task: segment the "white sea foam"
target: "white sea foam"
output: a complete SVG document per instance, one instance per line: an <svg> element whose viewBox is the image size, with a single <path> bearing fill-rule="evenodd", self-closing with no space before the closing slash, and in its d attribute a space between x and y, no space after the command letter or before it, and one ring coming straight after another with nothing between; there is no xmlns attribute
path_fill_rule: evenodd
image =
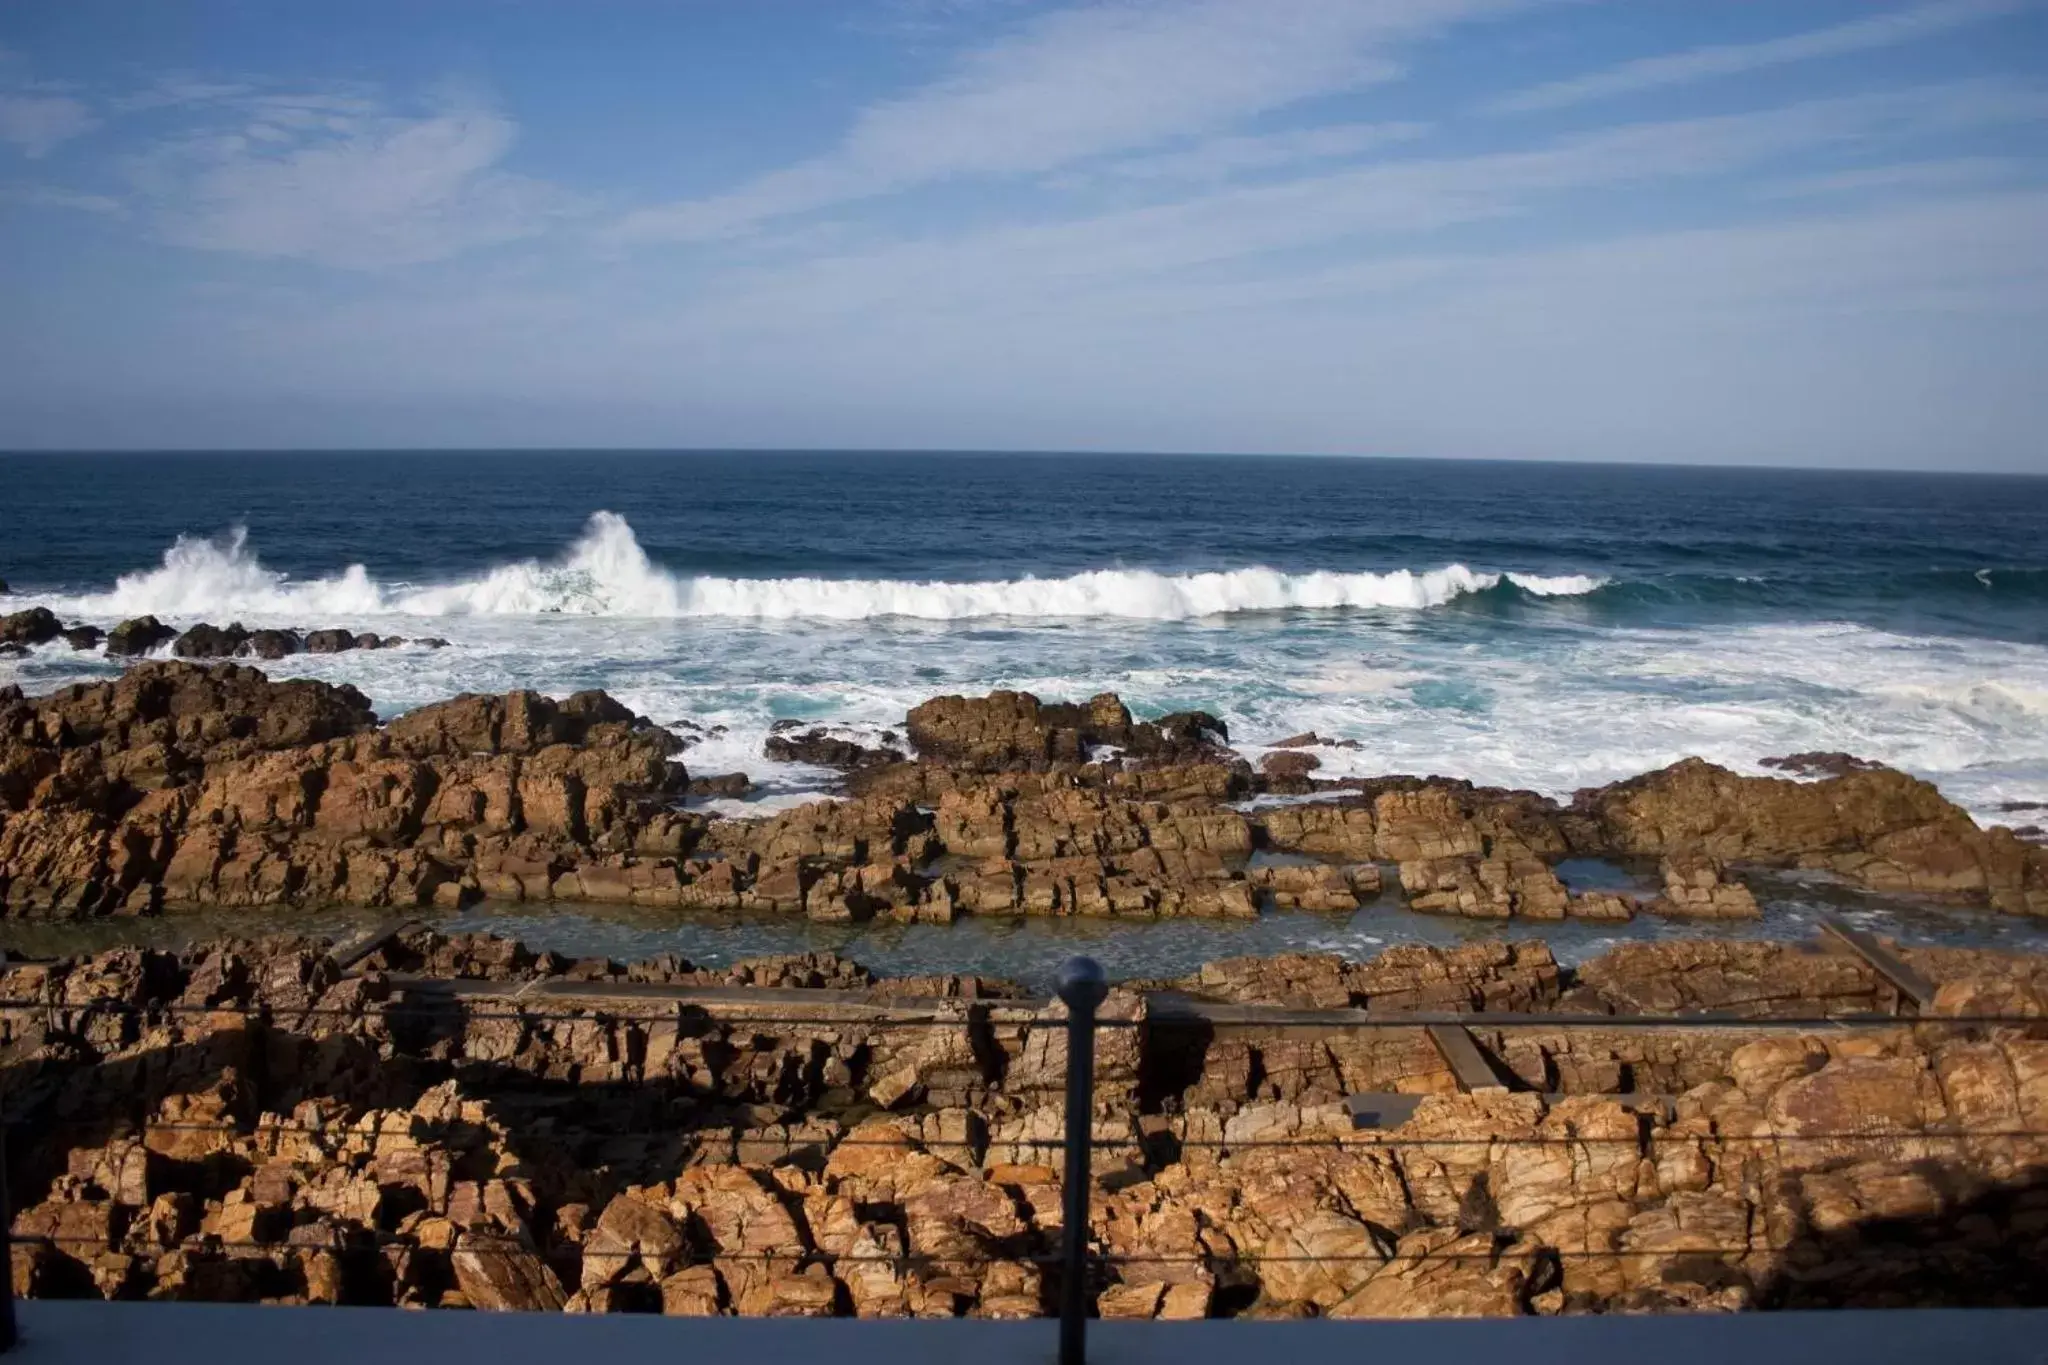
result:
<svg viewBox="0 0 2048 1365"><path fill-rule="evenodd" d="M693 773L749 772L772 805L813 795L833 779L826 771L764 762L761 743L780 717L897 728L909 707L934 694L1012 687L1063 700L1115 689L1141 714L1196 707L1221 715L1241 749L1256 760L1270 741L1309 730L1359 746L1316 748L1323 776L1435 772L1562 795L1694 754L1750 772L1764 755L1842 749L1925 775L1984 822L2031 819L2000 810L2004 802L2048 800L2048 647L2018 641L1920 636L1823 621L1668 629L1523 630L1485 618L1403 610L1291 618L1205 617L1234 575L1098 575L1011 584L883 584L933 612L1055 610L1088 579L1153 583L1140 607L1189 620L1131 620L1135 605L992 631L946 621L862 623L892 604L874 585L836 584L841 619L803 620L791 581L710 580L741 599L729 604L649 563L622 520L601 517L558 564L512 564L466 582L427 587L382 582L360 569L309 582L270 573L242 540L180 542L160 568L129 576L102 597L48 602L68 619L110 620L147 609L170 619L341 626L448 636L453 647L300 655L262 665L273 674L355 683L387 714L465 691L605 689L655 721L726 727L684 754ZM0 658L0 682L33 691L114 671L110 661L54 643L23 658ZM1405 575L1409 593L1447 592L1460 571L1444 570L1435 589L1418 590L1432 575ZM1364 583L1384 602L1397 575L1331 575ZM1263 572L1301 599L1316 576ZM391 617L406 611L443 613L429 626ZM791 618L760 628L769 603ZM1240 611L1263 600L1235 588Z"/></svg>
<svg viewBox="0 0 2048 1365"><path fill-rule="evenodd" d="M1589 576L1478 572L1458 563L1423 571L1288 573L1265 567L1174 575L1139 569L1103 569L1063 577L976 581L843 580L806 577L763 579L673 575L650 560L623 516L600 511L558 562L530 560L498 566L477 577L427 587L379 582L359 563L332 577L297 581L262 565L241 528L218 540L182 535L156 568L122 576L108 593L53 603L78 616L124 616L293 618L315 623L367 615L492 616L580 615L631 618L710 618L853 621L889 617L942 621L991 617L1180 620L1258 611L1353 608L1425 609L1508 583L1538 597L1581 595L1598 589L1605 580Z"/></svg>

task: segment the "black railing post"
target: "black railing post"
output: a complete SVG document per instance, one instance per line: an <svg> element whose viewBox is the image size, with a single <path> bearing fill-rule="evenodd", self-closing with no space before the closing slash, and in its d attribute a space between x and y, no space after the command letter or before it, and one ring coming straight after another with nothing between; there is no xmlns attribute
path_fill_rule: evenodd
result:
<svg viewBox="0 0 2048 1365"><path fill-rule="evenodd" d="M1103 968L1090 957L1076 956L1062 964L1057 993L1066 1006L1068 1019L1063 1229L1059 1365L1086 1365L1085 1335L1088 1311L1087 1250L1092 1161L1094 1042L1097 1009L1108 994Z"/></svg>
<svg viewBox="0 0 2048 1365"><path fill-rule="evenodd" d="M17 1341L17 1328L15 1311L12 1224L13 1218L8 1186L5 1123L0 1120L0 1248L5 1250L4 1286L0 1286L0 1353L10 1351Z"/></svg>

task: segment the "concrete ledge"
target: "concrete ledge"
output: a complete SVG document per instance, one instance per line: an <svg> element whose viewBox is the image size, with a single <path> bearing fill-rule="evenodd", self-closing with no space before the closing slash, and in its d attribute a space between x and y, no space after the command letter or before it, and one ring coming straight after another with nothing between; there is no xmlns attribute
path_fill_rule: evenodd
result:
<svg viewBox="0 0 2048 1365"><path fill-rule="evenodd" d="M229 1305L41 1301L18 1304L22 1341L8 1359L40 1365L98 1365L134 1361L158 1365L356 1365L364 1361L489 1361L491 1365L560 1365L563 1359L603 1360L607 1365L684 1360L740 1361L750 1365L947 1365L970 1358L984 1365L1050 1365L1056 1355L1054 1322L774 1320L417 1312L377 1308L285 1308ZM1090 1365L1239 1365L1261 1359L1513 1361L1518 1365L1583 1365L1599 1361L1648 1360L1660 1365L1908 1365L1965 1355L1971 1365L2041 1365L2048 1360L2048 1310L1944 1309L1768 1314L1371 1322L1090 1323Z"/></svg>

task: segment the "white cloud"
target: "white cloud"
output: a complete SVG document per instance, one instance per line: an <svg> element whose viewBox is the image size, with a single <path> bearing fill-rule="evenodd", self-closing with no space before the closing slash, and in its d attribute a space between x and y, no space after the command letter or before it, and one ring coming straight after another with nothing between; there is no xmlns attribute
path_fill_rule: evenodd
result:
<svg viewBox="0 0 2048 1365"><path fill-rule="evenodd" d="M957 177L1043 173L1092 158L1208 133L1313 96L1354 89L1399 75L1391 50L1461 19L1504 9L1518 0L1272 0L1122 0L1043 13L1003 38L967 54L943 80L902 97L873 104L861 112L836 151L763 175L723 195L635 212L617 227L621 239L705 240L731 235L758 222Z"/></svg>
<svg viewBox="0 0 2048 1365"><path fill-rule="evenodd" d="M1335 124L1264 134L1216 137L1176 150L1112 160L1075 175L1082 180L1092 174L1103 178L1148 181L1222 181L1248 173L1264 172L1357 156L1364 152L1418 139L1430 131L1430 125L1417 122Z"/></svg>
<svg viewBox="0 0 2048 1365"><path fill-rule="evenodd" d="M1899 136L2048 117L2048 94L1998 82L1963 82L1874 95L1808 101L1744 114L1630 124L1561 138L1528 150L1384 162L1260 185L1225 187L1174 202L1049 223L1005 226L728 273L702 304L736 334L777 326L792 316L809 320L914 307L967 317L980 310L1053 308L1058 300L1161 282L1172 285L1180 308L1196 308L1211 283L1190 273L1257 268L1261 259L1309 249L1367 250L1363 242L1539 213L1565 195L1593 190L1625 190L1753 172L1787 158L1831 149L1884 144Z"/></svg>
<svg viewBox="0 0 2048 1365"><path fill-rule="evenodd" d="M1990 182L2015 179L2027 173L2027 164L2017 159L1985 156L1883 164L1788 179L1761 186L1758 193L1767 198L1798 198L1880 191L1920 191L1980 187Z"/></svg>
<svg viewBox="0 0 2048 1365"><path fill-rule="evenodd" d="M1871 50L1908 43L2020 9L2023 0L1939 0L1829 27L1756 43L1705 46L1674 54L1634 60L1600 72L1541 85L1499 99L1486 106L1493 112L1529 112L1560 108L1606 98L1681 85L1775 66Z"/></svg>
<svg viewBox="0 0 2048 1365"><path fill-rule="evenodd" d="M0 95L0 140L11 144L29 159L40 159L60 144L97 126L98 122L85 102L66 95L11 93Z"/></svg>
<svg viewBox="0 0 2048 1365"><path fill-rule="evenodd" d="M123 216L127 211L125 205L117 199L107 196L76 191L54 186L40 185L0 185L0 200L17 203L30 207L70 210L113 216Z"/></svg>
<svg viewBox="0 0 2048 1365"><path fill-rule="evenodd" d="M161 144L128 164L129 176L149 205L157 234L174 243L201 249L301 260L342 268L373 269L442 259L473 249L537 235L580 206L573 197L549 184L501 169L517 133L513 121L480 102L458 102L421 115L394 114L358 94L249 94L236 87L225 106L239 117L231 128L181 136Z"/></svg>

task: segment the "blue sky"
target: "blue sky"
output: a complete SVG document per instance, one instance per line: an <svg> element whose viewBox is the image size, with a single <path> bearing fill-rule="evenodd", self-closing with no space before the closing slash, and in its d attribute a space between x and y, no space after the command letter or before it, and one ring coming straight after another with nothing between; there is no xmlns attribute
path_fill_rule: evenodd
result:
<svg viewBox="0 0 2048 1365"><path fill-rule="evenodd" d="M2048 7L2037 0L1117 0L1061 5L992 0L749 3L10 0L0 28L0 447L648 445L1116 449L1749 462L2048 470Z"/></svg>

